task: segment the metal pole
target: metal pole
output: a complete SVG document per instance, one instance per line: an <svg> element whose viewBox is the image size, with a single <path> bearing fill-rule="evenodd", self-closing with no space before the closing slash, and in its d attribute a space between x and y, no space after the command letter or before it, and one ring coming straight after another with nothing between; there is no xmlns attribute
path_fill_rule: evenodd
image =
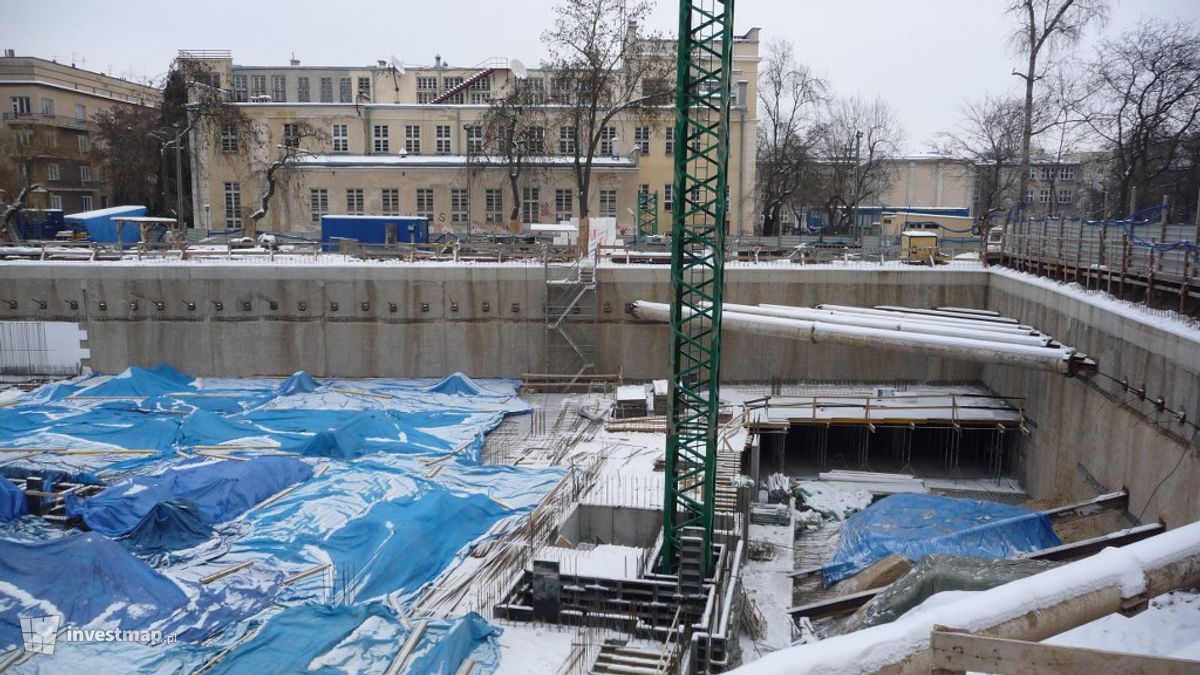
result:
<svg viewBox="0 0 1200 675"><path fill-rule="evenodd" d="M176 221L177 227L183 227L184 219L182 210L183 208L181 146L181 139L184 131L177 131L175 142L175 147L176 197L177 204L176 217ZM175 125L178 130L178 122Z"/></svg>
<svg viewBox="0 0 1200 675"><path fill-rule="evenodd" d="M861 239L862 233L859 221L860 179L860 152L862 132L856 130L855 135L854 205L852 211L854 234L855 232L854 241L861 244Z"/></svg>

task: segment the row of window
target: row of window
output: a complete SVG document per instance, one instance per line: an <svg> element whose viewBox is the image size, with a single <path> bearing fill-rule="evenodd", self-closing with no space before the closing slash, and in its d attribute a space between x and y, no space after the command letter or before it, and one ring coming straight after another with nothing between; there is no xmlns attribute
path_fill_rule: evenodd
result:
<svg viewBox="0 0 1200 675"><path fill-rule="evenodd" d="M32 113L31 97L25 96L13 96L11 99L11 112L15 115L28 115ZM44 96L41 100L41 115L45 117L55 117L55 100ZM75 104L75 118L78 123L85 123L87 120L87 110L85 105L81 104Z"/></svg>
<svg viewBox="0 0 1200 675"><path fill-rule="evenodd" d="M545 128L538 126L527 128L525 137L521 142L527 155L546 155ZM371 148L372 154L387 154L391 152L390 126L385 124L372 125ZM404 125L403 151L407 154L418 155L423 153L421 125ZM452 152L452 125L434 125L434 154L446 155ZM349 153L349 124L339 123L332 125L330 135L333 153ZM608 126L601 130L599 152L600 156L613 156L619 152L616 127ZM571 156L576 152L577 130L573 127L559 127L558 154ZM465 125L467 155L483 152L483 129L476 125ZM237 152L239 145L236 127L226 124L221 131L221 151L226 152ZM634 131L634 147L642 156L650 153L651 127L637 127ZM299 124L286 122L283 126L283 144L295 147L299 141ZM673 155L675 150L674 127L666 127L664 131L664 149L666 155Z"/></svg>
<svg viewBox="0 0 1200 675"><path fill-rule="evenodd" d="M59 137L57 129L44 129L41 133L44 144L46 149L59 147ZM16 139L19 144L27 146L33 145L34 141L34 131L31 129L17 129L14 133ZM90 141L88 136L84 135L76 135L78 149L80 153L88 153L90 150Z"/></svg>
<svg viewBox="0 0 1200 675"><path fill-rule="evenodd" d="M1074 198L1074 191L1069 189L1059 189L1057 195L1057 202L1060 204L1069 204L1073 202ZM1051 203L1054 194L1052 190L1047 188L1039 189L1036 195L1038 203ZM1035 191L1028 188L1026 196L1026 203L1033 203L1035 198Z"/></svg>
<svg viewBox="0 0 1200 675"><path fill-rule="evenodd" d="M238 102L257 101L287 102L289 98L288 81L286 75L276 74L270 76L270 88L268 92L268 74L254 75L234 74L233 79L234 100ZM337 102L348 103L371 100L371 81L369 77L338 77ZM312 94L310 76L300 76L296 78L295 98L296 102L312 102ZM334 103L334 77L318 77L319 93L319 102Z"/></svg>
<svg viewBox="0 0 1200 675"><path fill-rule="evenodd" d="M470 222L470 191L464 188L450 188L449 193L449 220L451 224L465 224ZM495 224L507 222L505 207L505 190L488 188L484 192L484 223ZM545 219L541 201L542 191L537 187L524 187L521 193L521 216L524 223L535 223ZM239 227L242 223L240 183L236 182L224 182L224 204L226 226ZM415 209L411 215L432 220L439 209L433 188L417 188L415 192ZM574 189L554 189L553 216L556 221L569 220L575 213ZM313 225L319 225L321 217L330 213L330 197L328 188L311 188L309 195L310 218ZM380 216L402 216L399 188L381 188L380 192ZM346 188L345 195L345 215L366 215L365 189L361 188ZM598 193L598 216L603 217L616 217L618 210L617 189L600 189Z"/></svg>
<svg viewBox="0 0 1200 675"><path fill-rule="evenodd" d="M45 167L46 180L50 182L61 180L60 168L57 163L47 163ZM85 183L93 180L92 175L91 167L87 165L80 165L79 168L80 181Z"/></svg>
<svg viewBox="0 0 1200 675"><path fill-rule="evenodd" d="M1029 180L1035 180L1050 181L1055 179L1056 171L1058 180L1065 181L1073 180L1075 172L1074 167L1062 167L1058 168L1046 166L1047 167L1030 167L1029 174Z"/></svg>
<svg viewBox="0 0 1200 675"><path fill-rule="evenodd" d="M63 210L63 200L61 195L49 194L49 208L53 210ZM90 195L80 195L80 207L82 211L88 211L93 210L93 197Z"/></svg>

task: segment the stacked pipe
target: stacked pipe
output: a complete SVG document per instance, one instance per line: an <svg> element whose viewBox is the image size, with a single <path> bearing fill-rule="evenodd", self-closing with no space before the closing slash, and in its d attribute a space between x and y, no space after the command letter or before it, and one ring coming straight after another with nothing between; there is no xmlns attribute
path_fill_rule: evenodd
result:
<svg viewBox="0 0 1200 675"><path fill-rule="evenodd" d="M887 349L963 360L994 363L1051 371L1069 375L1096 368L1094 361L1028 326L990 312L957 308L920 309L897 307L868 308L827 305L806 308L767 304L749 305L724 303L722 329L731 331L823 343ZM670 305L639 300L633 304L633 315L639 319L667 322L670 316Z"/></svg>

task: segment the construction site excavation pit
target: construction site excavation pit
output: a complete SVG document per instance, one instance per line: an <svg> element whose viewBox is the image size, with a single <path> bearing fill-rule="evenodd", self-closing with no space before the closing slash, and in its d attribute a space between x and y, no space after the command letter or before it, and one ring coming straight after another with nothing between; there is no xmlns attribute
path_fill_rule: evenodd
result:
<svg viewBox="0 0 1200 675"><path fill-rule="evenodd" d="M1200 332L1183 320L1005 270L785 270L730 267L714 471L713 564L708 573L662 567L670 386L666 378L665 272L655 267L597 265L580 314L553 301L566 287L530 265L394 267L387 277L364 265L340 283L318 269L292 269L276 294L313 311L276 317L266 302L240 299L219 277L166 264L55 281L50 307L66 307L82 287L80 317L1 310L0 364L23 363L0 396L0 471L6 511L0 525L0 665L14 672L59 672L82 665L95 670L543 673L791 672L799 663L839 673L865 648L895 655L901 663L870 662L867 671L926 672L935 652L931 611L946 628L967 630L1005 619L992 635L1035 645L1096 649L1112 631L1172 636L1156 658L1185 650L1189 627L1200 628L1190 524L1200 516L1192 488L1200 476L1194 457ZM225 341L284 330L254 361L231 359ZM120 627L162 641L87 641L88 632ZM175 361L166 346L200 333L215 338ZM1056 633L1017 630L1021 612L1052 618ZM1041 579L1065 578L1058 588L1104 601L1052 600ZM197 276L217 303L186 310ZM118 298L170 297L148 316ZM1030 605L1005 605L991 592L1022 587ZM595 360L593 370L578 375L569 340ZM53 654L28 650L27 634L56 639ZM683 530L684 556L699 556L700 531ZM1106 568L1146 582L1110 588ZM43 571L60 568L83 582L63 584ZM361 363L334 346L364 344Z"/></svg>

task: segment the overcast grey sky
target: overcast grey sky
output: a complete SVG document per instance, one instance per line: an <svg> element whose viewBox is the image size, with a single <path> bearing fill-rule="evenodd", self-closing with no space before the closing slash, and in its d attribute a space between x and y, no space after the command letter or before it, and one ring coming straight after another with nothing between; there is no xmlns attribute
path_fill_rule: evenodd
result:
<svg viewBox="0 0 1200 675"><path fill-rule="evenodd" d="M371 2L352 0L201 0L181 3L174 0L0 0L5 7L0 47L15 49L18 54L76 62L81 67L136 78L161 79L178 49L232 49L237 64L284 64L293 53L306 64L366 64L395 55L407 64L430 64L438 53L454 65L471 65L493 56L517 57L531 66L546 55L540 34L551 23L552 0L439 0ZM797 56L829 80L838 94L880 95L894 106L906 129L907 150L924 151L937 132L954 127L962 103L989 93L1016 91L1020 82L1009 73L1018 62L1006 43L1012 21L1002 13L1005 0L737 0L736 32L759 26L764 40L780 36L795 43ZM1092 30L1079 55L1089 54L1101 35L1115 36L1144 16L1175 18L1200 23L1200 0L1112 0L1112 18L1105 30ZM652 21L654 30L674 32L678 3L658 0Z"/></svg>

